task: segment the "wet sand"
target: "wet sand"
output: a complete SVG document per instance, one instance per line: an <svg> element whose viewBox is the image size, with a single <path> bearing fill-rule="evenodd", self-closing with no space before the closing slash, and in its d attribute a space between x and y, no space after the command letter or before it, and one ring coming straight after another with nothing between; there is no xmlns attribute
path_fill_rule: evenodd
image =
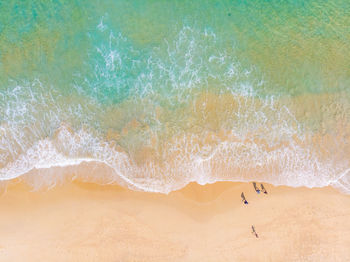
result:
<svg viewBox="0 0 350 262"><path fill-rule="evenodd" d="M350 261L350 195L344 195L329 187L318 189L275 187L265 184L268 195L255 193L252 184L223 182L203 186L192 184L168 195L150 193L136 192L117 186L102 186L75 182L46 192L30 192L22 185L12 185L0 199L0 261L177 261ZM250 204L244 205L239 196L243 191ZM256 229L259 239L250 232L252 224Z"/></svg>

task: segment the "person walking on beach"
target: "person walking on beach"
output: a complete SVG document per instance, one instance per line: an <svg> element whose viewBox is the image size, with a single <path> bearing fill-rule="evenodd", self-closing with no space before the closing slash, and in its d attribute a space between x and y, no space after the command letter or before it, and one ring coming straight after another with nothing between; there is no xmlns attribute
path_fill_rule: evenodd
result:
<svg viewBox="0 0 350 262"><path fill-rule="evenodd" d="M248 203L248 202L245 197L243 191L241 194L242 202L247 205Z"/></svg>
<svg viewBox="0 0 350 262"><path fill-rule="evenodd" d="M253 185L255 190L259 195L260 193L260 189L257 187L256 182L253 182Z"/></svg>
<svg viewBox="0 0 350 262"><path fill-rule="evenodd" d="M259 238L257 232L256 232L254 227L252 224L252 234L254 234L256 238Z"/></svg>
<svg viewBox="0 0 350 262"><path fill-rule="evenodd" d="M262 183L261 184L261 189L264 194L268 194L266 189L264 187Z"/></svg>

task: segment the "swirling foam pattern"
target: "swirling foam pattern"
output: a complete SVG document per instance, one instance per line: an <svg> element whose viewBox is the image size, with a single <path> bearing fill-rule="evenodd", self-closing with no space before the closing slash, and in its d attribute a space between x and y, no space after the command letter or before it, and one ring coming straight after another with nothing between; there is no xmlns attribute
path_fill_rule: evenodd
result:
<svg viewBox="0 0 350 262"><path fill-rule="evenodd" d="M350 194L350 2L345 0L333 1L170 1L64 1L11 1L0 2L0 179L3 184L18 178L35 188L47 188L75 179L103 184L116 183L138 190L167 193L180 188L193 181L203 184L218 181L261 181L278 185L320 187L330 185Z"/></svg>

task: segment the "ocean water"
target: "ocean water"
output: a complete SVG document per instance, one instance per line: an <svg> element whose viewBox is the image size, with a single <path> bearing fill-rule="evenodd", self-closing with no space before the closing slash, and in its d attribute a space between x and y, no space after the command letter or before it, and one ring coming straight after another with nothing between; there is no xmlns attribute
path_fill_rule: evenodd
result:
<svg viewBox="0 0 350 262"><path fill-rule="evenodd" d="M320 187L331 185L346 193L350 193L350 5L349 0L237 1L92 0L88 1L77 0L25 1L8 0L0 2L0 180L2 185L14 180L23 181L35 189L48 188L76 179L101 184L121 184L135 190L167 193L180 188L193 181L203 184L218 181L260 181L278 185Z"/></svg>

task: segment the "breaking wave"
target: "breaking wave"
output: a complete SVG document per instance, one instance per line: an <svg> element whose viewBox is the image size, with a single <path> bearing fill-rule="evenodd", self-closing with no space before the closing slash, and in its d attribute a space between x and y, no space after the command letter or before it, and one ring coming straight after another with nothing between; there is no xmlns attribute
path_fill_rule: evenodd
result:
<svg viewBox="0 0 350 262"><path fill-rule="evenodd" d="M89 35L94 47L90 52L86 60L89 73L75 72L74 84L63 92L61 87L36 79L29 81L14 81L0 96L0 180L4 182L19 178L36 189L47 188L76 179L103 184L117 183L135 190L168 193L183 187L193 181L203 184L219 181L260 181L278 185L316 187L333 186L346 193L350 193L349 134L349 104L343 97L348 95L329 95L326 99L316 95L308 98L269 94L269 83L257 68L243 66L236 55L234 46L228 46L209 29L195 30L189 26L182 27L173 39L165 39L161 45L145 50L137 49L129 39L119 32L115 33L101 18L94 34ZM310 103L326 106L320 113L310 117ZM336 133L331 130L334 126L338 128Z"/></svg>

